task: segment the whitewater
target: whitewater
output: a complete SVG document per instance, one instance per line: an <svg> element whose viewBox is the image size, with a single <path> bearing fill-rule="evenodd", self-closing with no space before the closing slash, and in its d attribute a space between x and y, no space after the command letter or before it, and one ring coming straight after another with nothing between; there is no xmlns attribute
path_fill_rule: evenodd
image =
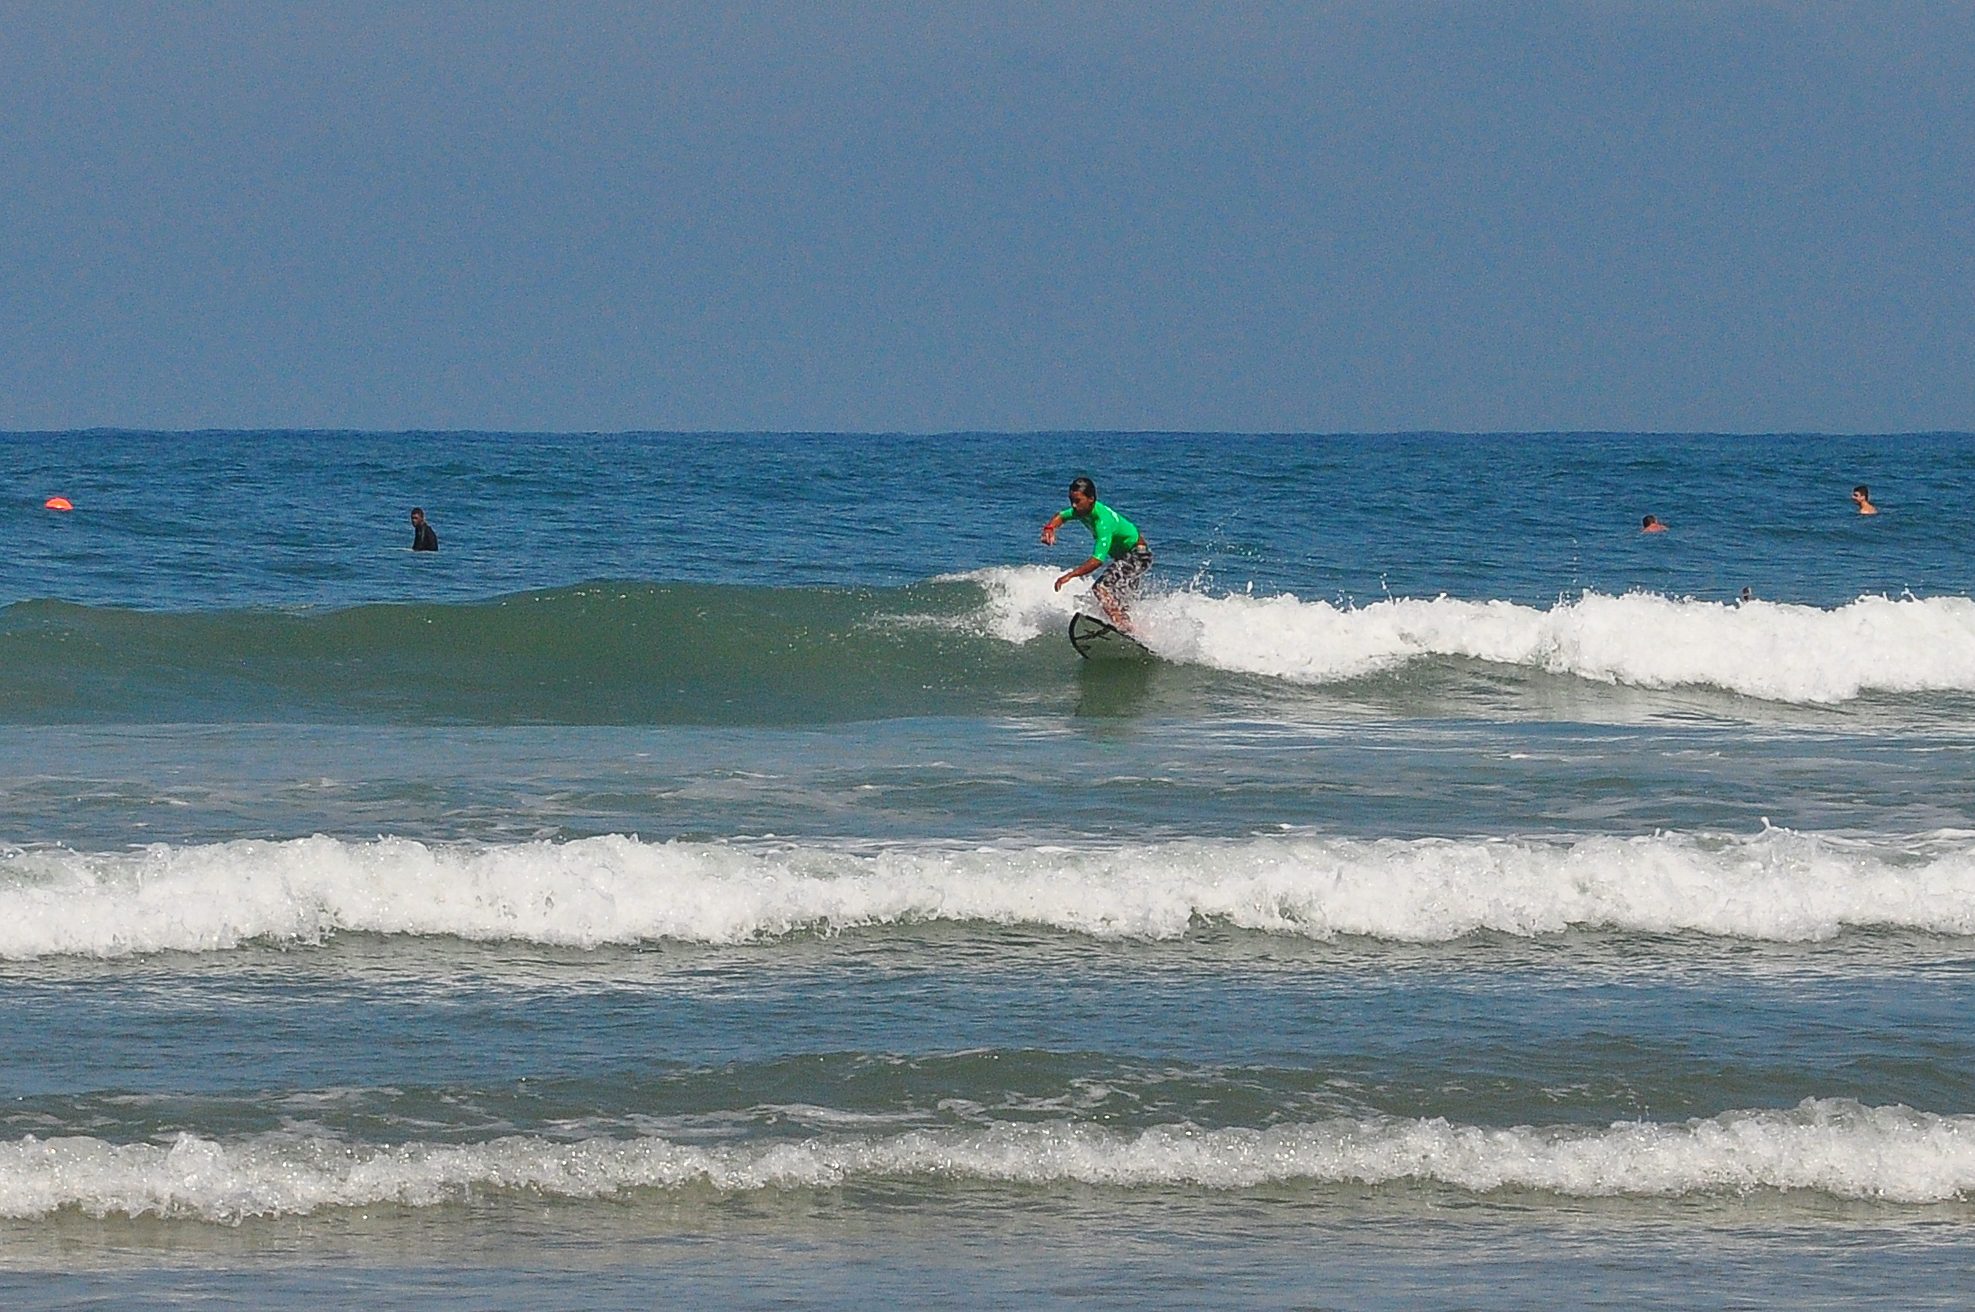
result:
<svg viewBox="0 0 1975 1312"><path fill-rule="evenodd" d="M1975 692L1975 601L1965 597L1861 597L1833 608L1757 600L1720 602L1639 592L1615 596L1589 593L1542 608L1499 599L1387 598L1360 605L1299 598L1293 593L1222 595L1186 588L1152 593L1136 620L1148 645L1165 659L1316 685L1390 674L1422 661L1460 658L1548 674L1642 688L1706 687L1779 702L1834 705L1871 693ZM1024 643L1061 632L1078 592L1056 593L1051 571L1031 567L994 570L971 576L989 593L979 622L1003 641Z"/></svg>
<svg viewBox="0 0 1975 1312"><path fill-rule="evenodd" d="M17 850L0 856L0 957L220 951L255 942L318 943L347 932L523 941L584 948L662 940L725 944L939 922L985 927L1032 926L1106 939L1171 939L1209 925L1321 939L1352 935L1409 942L1445 942L1484 932L1536 937L1577 929L1642 934L1688 933L1772 941L1817 941L1861 926L1975 936L1975 836L1957 833L1876 844L1772 829L1753 836L1687 835L1559 840L1350 840L1313 837L1157 844L1095 851L1064 848L890 850L866 855L815 846L761 848L612 836L558 843L442 847L398 838L356 843L327 837L104 853Z"/></svg>
<svg viewBox="0 0 1975 1312"><path fill-rule="evenodd" d="M456 1205L503 1194L562 1199L611 1198L633 1191L708 1188L725 1192L831 1188L919 1177L1042 1187L1072 1183L1133 1190L1186 1186L1238 1192L1268 1185L1434 1183L1473 1193L1532 1190L1579 1197L1663 1197L1796 1190L1907 1206L1968 1200L1975 1187L1975 1120L1839 1101L1811 1101L1788 1111L1738 1111L1685 1123L1485 1127L1430 1120L1345 1120L1261 1129L1172 1126L1126 1134L1076 1122L917 1130L893 1135L713 1147L658 1138L594 1138L571 1144L518 1135L478 1144L357 1145L287 1136L230 1144L187 1135L162 1145L118 1145L87 1137L0 1143L0 1217L37 1217L67 1208L89 1215L159 1216L222 1222L387 1204L417 1207Z"/></svg>

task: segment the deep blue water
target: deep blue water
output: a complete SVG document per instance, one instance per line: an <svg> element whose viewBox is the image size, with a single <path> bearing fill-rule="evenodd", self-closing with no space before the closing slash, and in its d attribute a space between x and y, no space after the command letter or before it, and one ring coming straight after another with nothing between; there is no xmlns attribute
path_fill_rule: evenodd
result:
<svg viewBox="0 0 1975 1312"><path fill-rule="evenodd" d="M10 436L0 539L7 553L6 600L41 598L166 610L236 606L343 606L383 600L466 600L598 579L787 586L900 586L943 573L1038 561L1034 529L1059 506L1071 471L1092 471L1103 497L1142 522L1167 578L1368 601L1387 595L1503 598L1540 605L1585 589L1730 599L1747 585L1766 598L1830 605L1870 592L1965 593L1966 537L1975 476L1965 436L1712 438L1639 435L1248 437L1173 434L883 436L178 434L93 433ZM411 506L428 508L444 545L434 561L404 555ZM1848 491L1864 482L1885 514L1873 521L1852 515ZM1635 531L1646 512L1675 527L1658 541ZM79 507L64 518L39 509L58 493Z"/></svg>
<svg viewBox="0 0 1975 1312"><path fill-rule="evenodd" d="M0 1295L13 1308L218 1300L451 1307L718 1305L1592 1306L1959 1305L1975 1219L1975 607L1968 581L1971 437L975 435L85 434L0 438ZM1061 635L1081 588L1051 590L1088 541L1036 542L1074 473L1142 527L1159 563L1136 615L1156 661L1083 662ZM442 550L410 553L409 507L427 509ZM1852 511L1862 481L1883 513Z"/></svg>

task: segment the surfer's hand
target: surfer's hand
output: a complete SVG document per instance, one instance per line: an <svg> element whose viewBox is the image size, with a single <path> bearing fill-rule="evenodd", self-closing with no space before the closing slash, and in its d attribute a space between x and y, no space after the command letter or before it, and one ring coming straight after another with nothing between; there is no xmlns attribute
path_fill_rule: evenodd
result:
<svg viewBox="0 0 1975 1312"><path fill-rule="evenodd" d="M1053 546L1055 541L1056 533L1056 527L1053 523L1044 526L1041 532L1041 540L1044 545Z"/></svg>
<svg viewBox="0 0 1975 1312"><path fill-rule="evenodd" d="M1069 581L1074 577L1074 573L1065 573L1056 579L1054 585L1054 590L1060 591L1064 584Z"/></svg>

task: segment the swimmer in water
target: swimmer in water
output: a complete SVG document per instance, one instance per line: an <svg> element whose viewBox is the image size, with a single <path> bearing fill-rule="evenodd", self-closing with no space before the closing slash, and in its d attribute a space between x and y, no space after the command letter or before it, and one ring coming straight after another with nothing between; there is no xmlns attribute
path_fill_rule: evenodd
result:
<svg viewBox="0 0 1975 1312"><path fill-rule="evenodd" d="M413 508L410 513L410 520L413 530L413 538L411 548L414 552L438 550L438 540L436 532L426 520L423 508Z"/></svg>
<svg viewBox="0 0 1975 1312"><path fill-rule="evenodd" d="M1850 496L1860 515L1875 515L1879 513L1876 507L1870 500L1868 486L1861 484L1854 487Z"/></svg>
<svg viewBox="0 0 1975 1312"><path fill-rule="evenodd" d="M1667 526L1651 514L1647 514L1643 516L1641 532L1646 533L1659 533L1667 531Z"/></svg>

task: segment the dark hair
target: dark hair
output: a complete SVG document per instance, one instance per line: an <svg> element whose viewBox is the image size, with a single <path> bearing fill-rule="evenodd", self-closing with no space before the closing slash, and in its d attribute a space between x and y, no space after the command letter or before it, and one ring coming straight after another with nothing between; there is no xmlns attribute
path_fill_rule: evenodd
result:
<svg viewBox="0 0 1975 1312"><path fill-rule="evenodd" d="M1078 476L1072 480L1069 486L1069 490L1071 494L1081 493L1089 496L1094 500L1097 495L1097 490L1093 481L1088 476Z"/></svg>
<svg viewBox="0 0 1975 1312"><path fill-rule="evenodd" d="M1652 526L1656 522L1656 517L1651 514L1645 514L1642 519L1642 527Z"/></svg>
<svg viewBox="0 0 1975 1312"><path fill-rule="evenodd" d="M413 507L410 514L423 517L424 512L422 507Z"/></svg>
<svg viewBox="0 0 1975 1312"><path fill-rule="evenodd" d="M1853 489L1854 493L1869 499L1869 491L1866 485L1860 484Z"/></svg>

